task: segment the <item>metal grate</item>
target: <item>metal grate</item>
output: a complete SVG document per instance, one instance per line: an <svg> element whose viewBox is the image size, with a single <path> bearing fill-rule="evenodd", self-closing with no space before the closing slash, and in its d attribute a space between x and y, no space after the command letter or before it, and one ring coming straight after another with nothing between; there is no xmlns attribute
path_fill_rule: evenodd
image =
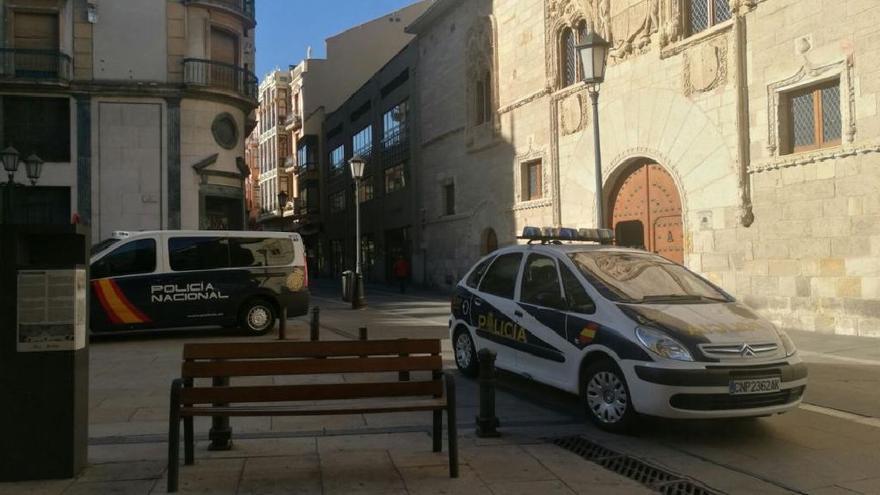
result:
<svg viewBox="0 0 880 495"><path fill-rule="evenodd" d="M795 147L805 146L814 144L815 136L815 120L812 93L806 93L792 97L791 102L791 107L793 123L793 135Z"/></svg>
<svg viewBox="0 0 880 495"><path fill-rule="evenodd" d="M638 482L664 495L720 495L723 493L707 487L693 480L653 465L639 459L620 453L591 441L581 436L571 436L554 439L553 443L609 470Z"/></svg>
<svg viewBox="0 0 880 495"><path fill-rule="evenodd" d="M731 16L730 5L729 0L714 0L713 10L714 24L718 24L728 20L732 17Z"/></svg>
<svg viewBox="0 0 880 495"><path fill-rule="evenodd" d="M709 24L709 17L708 4L707 0L690 0L689 16L690 18L690 33L695 34L708 28Z"/></svg>
<svg viewBox="0 0 880 495"><path fill-rule="evenodd" d="M839 86L832 86L821 89L821 97L823 128L823 142L835 141L841 139L841 122L840 91Z"/></svg>

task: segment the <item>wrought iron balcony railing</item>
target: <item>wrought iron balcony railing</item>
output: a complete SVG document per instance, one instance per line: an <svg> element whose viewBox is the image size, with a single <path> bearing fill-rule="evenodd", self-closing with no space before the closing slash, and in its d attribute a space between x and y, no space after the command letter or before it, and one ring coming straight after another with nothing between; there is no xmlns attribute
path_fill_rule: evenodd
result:
<svg viewBox="0 0 880 495"><path fill-rule="evenodd" d="M42 80L60 82L69 82L71 78L71 57L63 52L51 50L10 48L0 48L0 78L11 79Z"/></svg>
<svg viewBox="0 0 880 495"><path fill-rule="evenodd" d="M284 122L285 127L291 130L295 130L301 127L302 123L302 119L299 115L295 113L290 113L286 118Z"/></svg>
<svg viewBox="0 0 880 495"><path fill-rule="evenodd" d="M252 72L241 67L221 62L203 59L188 58L183 60L184 68L184 82L189 85L213 88L234 92L248 99L256 101L258 82L257 78Z"/></svg>
<svg viewBox="0 0 880 495"><path fill-rule="evenodd" d="M255 0L186 0L186 4L202 4L219 7L225 9L249 19L255 20Z"/></svg>

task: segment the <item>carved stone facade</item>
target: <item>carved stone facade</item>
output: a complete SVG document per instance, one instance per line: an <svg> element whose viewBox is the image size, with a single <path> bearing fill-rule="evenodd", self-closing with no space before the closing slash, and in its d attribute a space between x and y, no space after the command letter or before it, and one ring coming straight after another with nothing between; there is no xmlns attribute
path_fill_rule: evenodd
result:
<svg viewBox="0 0 880 495"><path fill-rule="evenodd" d="M689 0L442 0L433 20L420 26L421 174L424 221L416 233L425 261L422 281L446 288L459 279L480 255L482 231L493 229L501 246L514 242L523 225L593 227L595 220L593 125L591 103L584 83L560 85L561 32L584 25L612 43L611 57L599 100L605 205L610 211L616 187L647 164L658 164L667 174L681 203L681 222L663 221L681 229L684 263L764 313L783 328L880 336L880 68L874 61L880 49L880 4L855 0L729 0L730 16L696 29L687 15ZM473 149L465 116L467 63L453 59L449 53L468 53L469 26L478 18L493 18L496 137L489 145ZM839 94L840 140L796 153L787 152L791 97L819 84ZM523 202L524 162L542 161L542 198ZM438 214L444 204L435 177L455 176L457 214L451 219Z"/></svg>

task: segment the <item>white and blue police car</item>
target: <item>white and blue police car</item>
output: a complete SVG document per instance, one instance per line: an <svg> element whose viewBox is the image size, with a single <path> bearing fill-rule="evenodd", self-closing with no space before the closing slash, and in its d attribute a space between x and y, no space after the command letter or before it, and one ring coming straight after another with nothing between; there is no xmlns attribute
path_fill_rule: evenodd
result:
<svg viewBox="0 0 880 495"><path fill-rule="evenodd" d="M614 234L609 230L585 229L542 229L526 227L521 238L529 242L500 249L479 260L455 288L449 325L457 367L466 375L477 374L477 349L488 348L496 353L496 367L581 396L589 419L608 431L625 431L635 424L639 414L671 418L711 418L756 417L786 412L800 404L807 383L807 370L789 336L717 286L684 267L653 253L610 245Z"/></svg>

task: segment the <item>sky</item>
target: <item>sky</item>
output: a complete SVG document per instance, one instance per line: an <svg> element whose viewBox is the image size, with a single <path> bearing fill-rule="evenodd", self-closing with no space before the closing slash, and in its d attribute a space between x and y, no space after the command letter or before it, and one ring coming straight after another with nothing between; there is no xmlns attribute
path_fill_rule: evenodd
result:
<svg viewBox="0 0 880 495"><path fill-rule="evenodd" d="M290 65L294 65L305 58L307 47L312 46L312 58L323 58L325 54L324 40L349 28L391 12L414 2L416 0L256 0L257 23L256 32L256 74L261 80L266 73L278 67L284 69Z"/></svg>

